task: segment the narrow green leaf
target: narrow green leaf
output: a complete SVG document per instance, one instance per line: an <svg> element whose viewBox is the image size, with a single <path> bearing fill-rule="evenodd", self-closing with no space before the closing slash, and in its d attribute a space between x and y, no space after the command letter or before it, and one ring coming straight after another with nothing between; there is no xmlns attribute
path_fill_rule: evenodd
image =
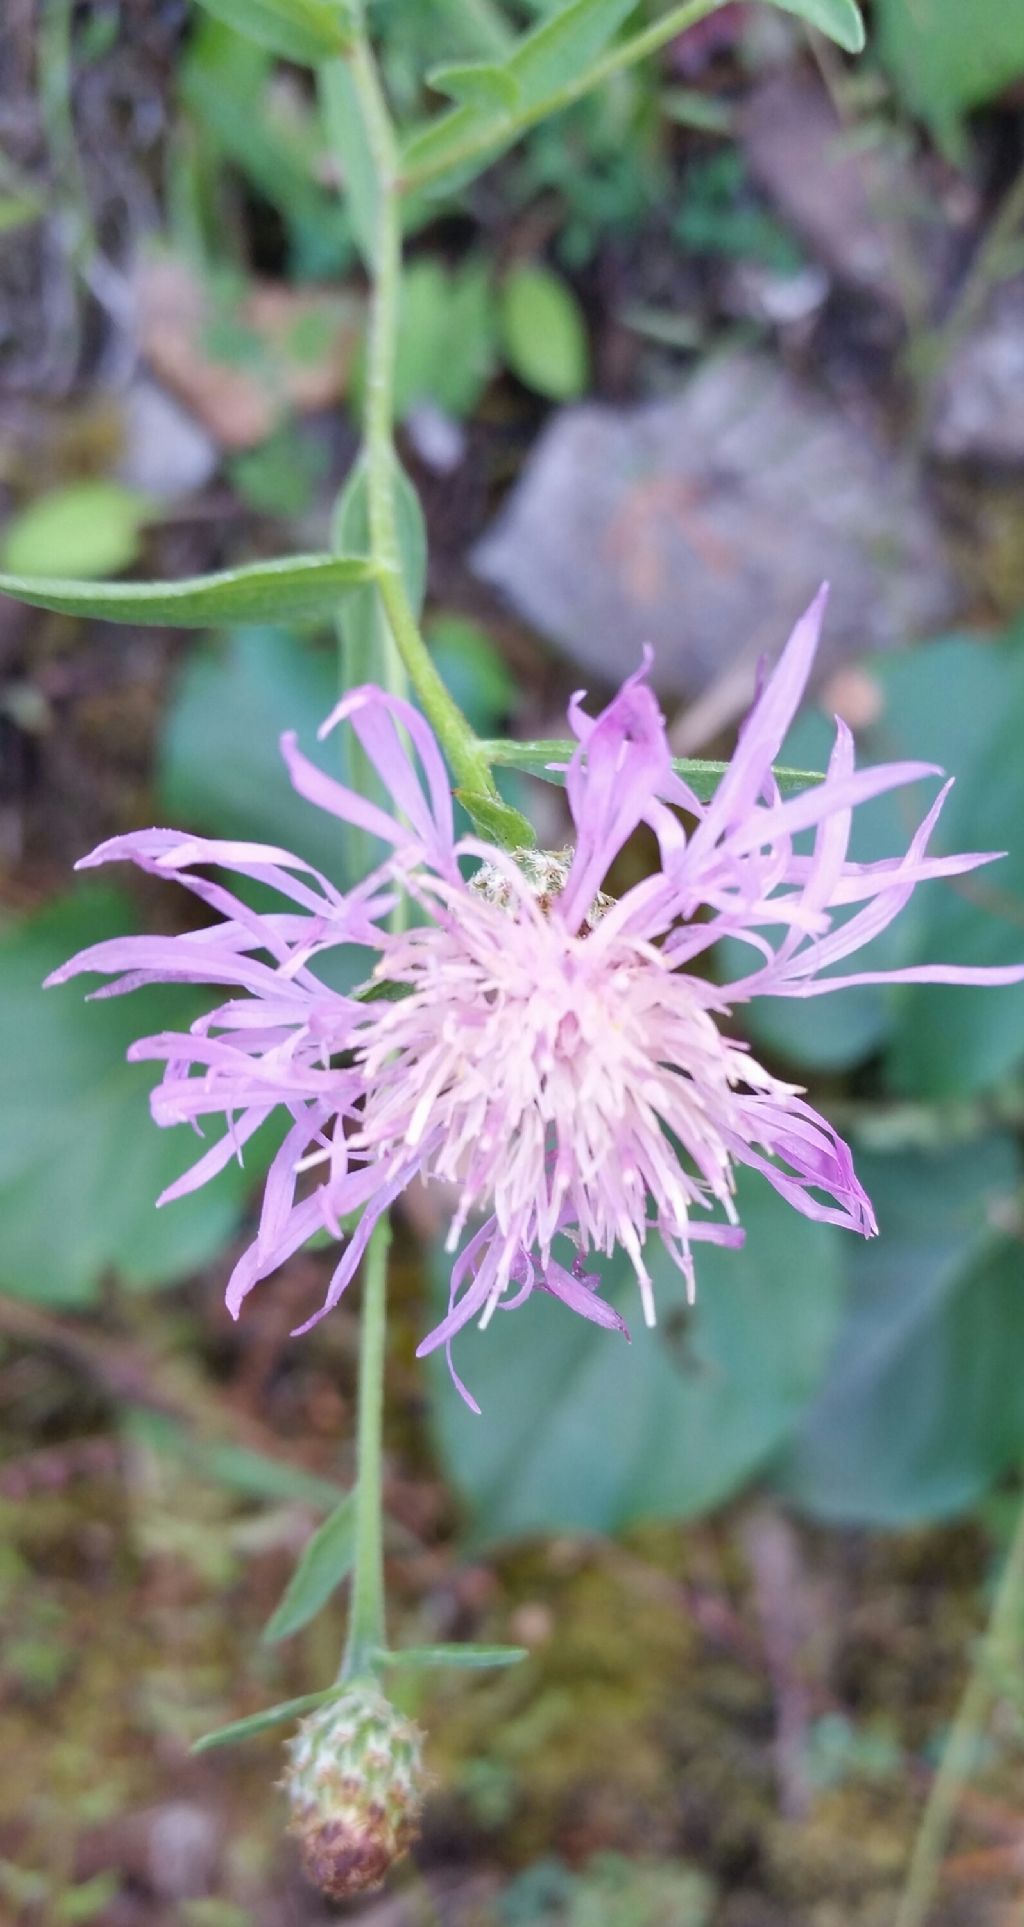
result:
<svg viewBox="0 0 1024 1927"><path fill-rule="evenodd" d="M456 789L454 793L478 830L487 838L497 842L507 849L532 848L536 842L536 836L531 824L518 810L485 794Z"/></svg>
<svg viewBox="0 0 1024 1927"><path fill-rule="evenodd" d="M496 738L481 744L482 749L491 765L515 768L558 785L564 784L564 769L551 768L552 764L567 764L579 745L571 740L554 740L521 742ZM673 768L688 784L700 801L710 801L729 766L725 761L673 758ZM822 772L776 767L773 772L782 794L796 793L823 780Z"/></svg>
<svg viewBox="0 0 1024 1927"><path fill-rule="evenodd" d="M394 1668L453 1668L466 1670L509 1667L529 1657L528 1649L522 1647L495 1645L494 1646L468 1644L441 1644L388 1652L381 1651L375 1656L379 1664Z"/></svg>
<svg viewBox="0 0 1024 1927"><path fill-rule="evenodd" d="M32 605L54 611L118 622L180 627L203 627L248 622L314 619L331 613L340 597L375 580L375 567L363 556L318 554L276 559L172 583L134 582L103 585L84 580L24 576L0 573L0 592Z"/></svg>
<svg viewBox="0 0 1024 1927"><path fill-rule="evenodd" d="M494 109L513 113L520 103L520 88L515 76L508 67L492 62L480 61L439 65L428 71L426 78L429 85L458 104L484 110Z"/></svg>
<svg viewBox="0 0 1024 1927"><path fill-rule="evenodd" d="M320 71L320 102L331 152L340 156L346 202L354 234L365 264L372 272L375 254L380 192L375 163L359 97L349 63L340 59L327 63Z"/></svg>
<svg viewBox="0 0 1024 1927"><path fill-rule="evenodd" d="M220 1747L249 1739L275 1726L297 1719L340 1696L344 1688L333 1686L320 1692L286 1701L208 1733L195 1742L191 1748L192 1754L201 1754Z"/></svg>
<svg viewBox="0 0 1024 1927"><path fill-rule="evenodd" d="M228 1441L219 1441L188 1431L165 1415L140 1409L130 1411L125 1422L126 1434L153 1450L181 1460L199 1476L258 1499L280 1502L299 1502L333 1514L342 1496L341 1487L300 1466Z"/></svg>
<svg viewBox="0 0 1024 1927"><path fill-rule="evenodd" d="M198 0L206 11L242 35L274 53L291 61L314 65L345 50L351 44L352 26L348 5L332 4L332 0Z"/></svg>
<svg viewBox="0 0 1024 1927"><path fill-rule="evenodd" d="M275 1643L294 1634L314 1618L352 1569L355 1551L355 1495L351 1492L311 1536L280 1602L264 1630L263 1639L268 1643Z"/></svg>
<svg viewBox="0 0 1024 1927"><path fill-rule="evenodd" d="M769 0L770 3L801 18L817 29L847 52L857 54L864 50L866 36L863 19L856 0Z"/></svg>

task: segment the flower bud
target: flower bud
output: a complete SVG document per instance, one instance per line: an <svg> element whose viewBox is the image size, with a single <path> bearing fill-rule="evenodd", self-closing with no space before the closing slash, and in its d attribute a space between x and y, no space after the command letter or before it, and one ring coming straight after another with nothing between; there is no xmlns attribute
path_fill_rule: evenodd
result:
<svg viewBox="0 0 1024 1927"><path fill-rule="evenodd" d="M420 1728L400 1715L371 1681L360 1681L304 1719L289 1746L290 1759L285 1781L292 1814L289 1830L299 1839L306 1875L324 1894L339 1900L379 1886L416 1838L425 1782Z"/></svg>

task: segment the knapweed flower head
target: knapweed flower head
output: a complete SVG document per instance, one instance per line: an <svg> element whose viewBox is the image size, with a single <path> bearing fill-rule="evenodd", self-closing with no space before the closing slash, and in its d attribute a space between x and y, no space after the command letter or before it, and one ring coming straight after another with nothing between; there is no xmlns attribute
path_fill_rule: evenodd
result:
<svg viewBox="0 0 1024 1927"><path fill-rule="evenodd" d="M288 1766L284 1783L291 1812L290 1832L298 1839L305 1871L312 1884L331 1898L342 1899L379 1887L416 1839L426 1782L422 1756L423 1734L415 1724L400 1714L371 1680L354 1681L339 1697L332 1699L304 1719L288 1748Z"/></svg>
<svg viewBox="0 0 1024 1927"><path fill-rule="evenodd" d="M227 1286L230 1311L325 1225L342 1243L320 1316L336 1304L356 1271L374 1225L416 1179L443 1185L450 1204L450 1310L419 1350L449 1347L460 1327L543 1290L600 1326L626 1329L600 1292L599 1259L620 1247L632 1261L646 1321L656 1318L645 1248L655 1235L675 1260L692 1297L696 1243L740 1244L734 1172L751 1166L801 1214L871 1236L877 1226L845 1143L795 1086L776 1078L725 1025L753 997L804 998L880 981L1004 984L1024 978L1024 967L979 970L937 963L891 971L839 969L897 916L919 883L970 871L993 856L927 854L949 785L942 787L903 854L868 866L847 857L853 811L873 796L943 773L912 761L855 771L852 735L840 721L825 778L783 799L771 771L812 669L823 606L820 596L798 626L745 722L732 760L711 801L703 804L676 772L645 664L596 718L574 697L568 719L577 745L564 773L575 843L565 854L507 853L455 832L449 778L432 732L416 709L372 686L348 692L322 728L352 728L392 802L386 810L313 765L286 734L281 747L295 788L315 806L381 840L384 860L348 892L284 849L155 829L107 841L83 865L128 859L157 876L177 876L217 917L209 926L174 937L130 936L97 944L62 967L52 982L89 970L113 977L100 996L159 980L217 985L227 996L188 1031L141 1038L130 1055L165 1065L151 1103L156 1123L220 1128L197 1163L160 1202L210 1181L274 1113L287 1125L266 1181L258 1230ZM640 823L657 838L660 867L613 902L601 893L611 865ZM355 945L366 951L365 984L348 996L325 983L321 966L334 948ZM723 984L703 972L709 950L722 938L740 940L750 967ZM281 907L256 913L218 877L227 870L272 887Z"/></svg>

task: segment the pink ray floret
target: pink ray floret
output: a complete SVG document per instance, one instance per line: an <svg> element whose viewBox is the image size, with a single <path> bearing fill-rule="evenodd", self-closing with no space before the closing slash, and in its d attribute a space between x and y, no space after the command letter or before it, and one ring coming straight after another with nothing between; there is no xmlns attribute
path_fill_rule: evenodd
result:
<svg viewBox="0 0 1024 1927"><path fill-rule="evenodd" d="M656 1316L644 1249L656 1234L694 1294L693 1244L742 1242L734 1196L736 1166L751 1166L803 1215L872 1235L877 1227L845 1142L794 1086L776 1078L720 1022L752 997L810 997L862 982L941 982L996 985L1024 980L1024 967L833 971L892 921L922 881L966 873L999 854L929 855L928 847L949 785L942 788L902 857L865 866L847 859L853 809L881 793L942 774L930 765L904 761L856 772L851 734L840 722L825 779L784 800L771 772L812 670L825 596L801 620L745 723L733 758L711 802L703 805L673 770L662 716L641 669L596 719L574 697L568 717L578 745L564 774L576 843L564 856L508 855L455 833L449 779L432 731L412 706L371 686L349 692L322 727L351 726L392 802L387 810L315 767L287 734L281 748L295 788L315 806L381 840L383 859L360 885L345 892L287 850L156 829L111 839L79 866L129 859L153 875L175 875L218 919L177 937L123 936L80 952L49 981L93 971L111 977L100 997L160 980L215 985L228 996L188 1031L141 1038L129 1055L165 1066L151 1104L158 1125L221 1123L221 1133L160 1203L207 1183L274 1114L286 1127L265 1181L257 1234L231 1274L226 1301L236 1317L247 1293L326 1226L342 1248L317 1320L342 1297L377 1221L416 1178L444 1187L453 1260L449 1313L419 1348L448 1347L460 1328L543 1289L598 1325L625 1331L622 1317L602 1297L592 1261L621 1247L633 1265L646 1321ZM656 835L661 867L614 902L600 895L611 864L641 822ZM748 973L722 985L690 968L719 938L741 939L751 953ZM317 964L341 944L367 952L363 994L341 995L325 983ZM209 874L228 871L270 887L281 907L260 913ZM391 914L404 900L416 906L413 926Z"/></svg>

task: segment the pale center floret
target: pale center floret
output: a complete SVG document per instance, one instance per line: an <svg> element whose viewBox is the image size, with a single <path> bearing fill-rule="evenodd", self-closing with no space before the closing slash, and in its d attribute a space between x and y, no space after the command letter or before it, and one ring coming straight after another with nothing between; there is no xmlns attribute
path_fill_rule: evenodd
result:
<svg viewBox="0 0 1024 1927"><path fill-rule="evenodd" d="M519 881L503 876L472 889L445 889L433 924L408 931L390 942L379 971L406 992L396 1003L371 1005L359 1054L366 1085L365 1108L350 1147L396 1174L415 1157L424 1173L454 1185L459 1197L447 1244L454 1250L472 1212L493 1214L505 1251L492 1301L506 1289L519 1251L537 1252L543 1267L558 1232L566 1232L584 1252L625 1248L637 1272L648 1322L653 1322L653 1295L641 1252L648 1227L655 1222L691 1282L687 1235L690 1211L717 1201L735 1222L730 1144L741 1130L738 1091L767 1088L772 1081L751 1056L722 1037L685 975L671 970L656 947L617 931L597 904L578 935L568 930L553 907L547 879Z"/></svg>

